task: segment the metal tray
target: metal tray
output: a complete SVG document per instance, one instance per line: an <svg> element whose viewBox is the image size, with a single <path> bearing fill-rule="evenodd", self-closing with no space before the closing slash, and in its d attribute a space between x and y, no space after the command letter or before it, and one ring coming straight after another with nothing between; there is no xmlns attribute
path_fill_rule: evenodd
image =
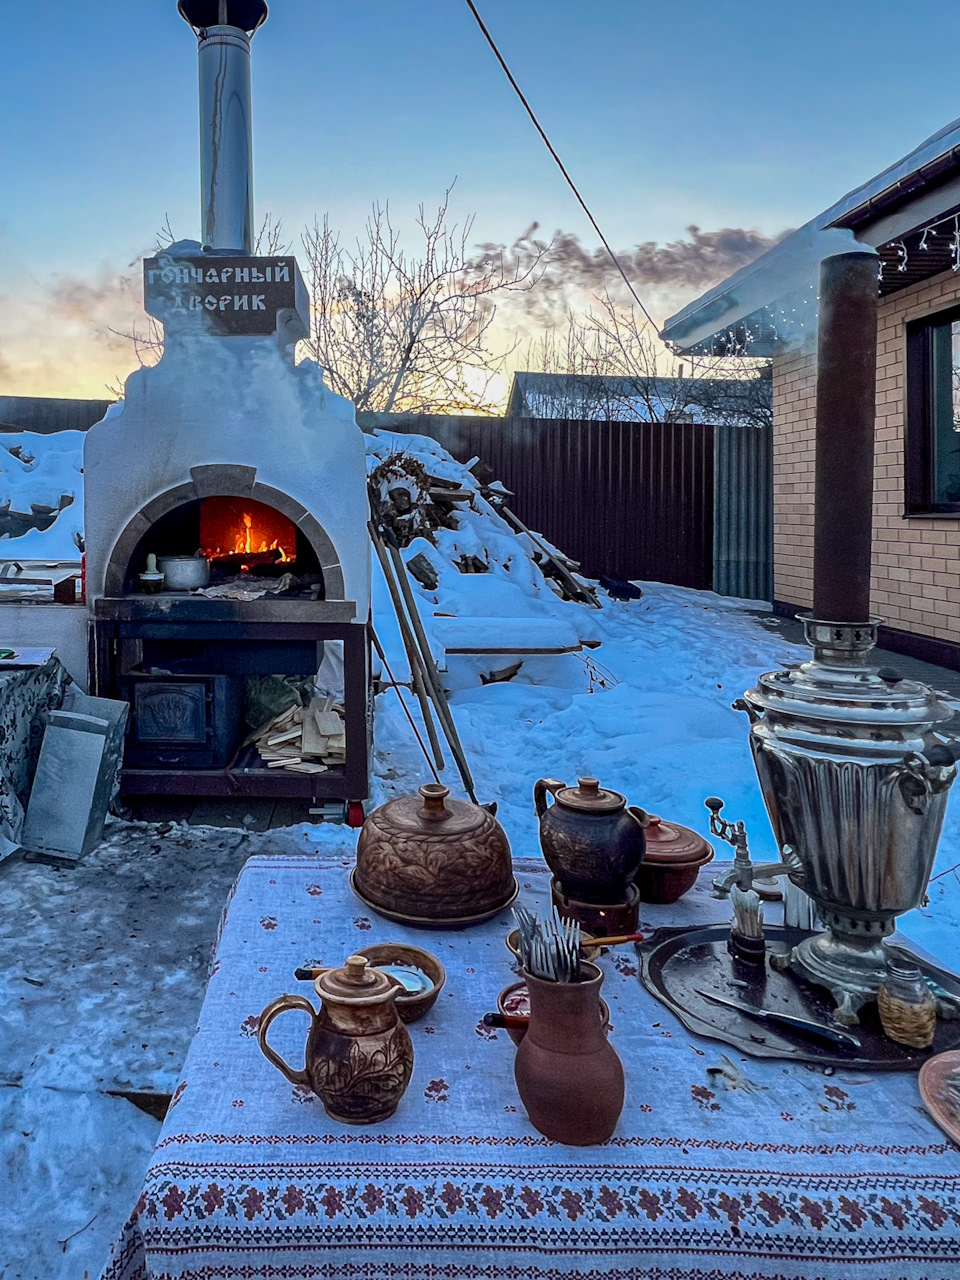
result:
<svg viewBox="0 0 960 1280"><path fill-rule="evenodd" d="M861 1040L861 1051L844 1052L702 999L696 989L830 1024L834 1007L830 994L793 973L778 973L768 964L771 950L787 950L809 935L809 931L773 926L764 928L768 946L767 961L763 968L734 960L728 952L729 924L715 924L707 927L661 928L635 947L641 962L640 980L649 992L668 1007L691 1032L731 1044L751 1056L792 1060L849 1069L902 1071L917 1070L931 1056L960 1046L960 1021L939 1019L933 1046L928 1050L911 1049L888 1039L882 1031L875 1003L863 1010L860 1024L848 1029ZM954 995L960 996L960 978L912 954L923 973Z"/></svg>

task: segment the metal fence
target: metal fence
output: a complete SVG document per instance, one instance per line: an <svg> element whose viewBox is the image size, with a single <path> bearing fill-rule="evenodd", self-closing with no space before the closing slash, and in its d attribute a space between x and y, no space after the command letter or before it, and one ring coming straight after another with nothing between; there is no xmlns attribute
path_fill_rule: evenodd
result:
<svg viewBox="0 0 960 1280"><path fill-rule="evenodd" d="M357 416L364 429L387 428L432 436L461 462L478 455L516 496L510 502L522 520L580 563L585 575L653 580L751 598L771 598L772 560L770 430L692 424L367 414Z"/></svg>
<svg viewBox="0 0 960 1280"><path fill-rule="evenodd" d="M768 601L773 600L773 484L771 427L715 427L714 482L713 588L718 594Z"/></svg>

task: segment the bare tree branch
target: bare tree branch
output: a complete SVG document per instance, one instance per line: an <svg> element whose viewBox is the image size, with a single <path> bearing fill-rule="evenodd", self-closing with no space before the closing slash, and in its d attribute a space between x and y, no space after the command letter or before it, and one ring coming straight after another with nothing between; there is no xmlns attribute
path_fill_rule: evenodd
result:
<svg viewBox="0 0 960 1280"><path fill-rule="evenodd" d="M596 299L598 306L580 317L569 312L564 326L551 330L528 348L528 367L539 372L578 375L567 388L567 403L557 406L572 416L605 419L629 418L650 421L680 421L695 417L715 425L731 424L764 426L772 423L769 361L743 357L685 357L680 361L667 351L650 324L631 307L621 306L607 293ZM562 382L552 395L564 399Z"/></svg>
<svg viewBox="0 0 960 1280"><path fill-rule="evenodd" d="M498 294L531 288L538 278L546 249L532 241L510 247L486 246L478 257L469 254L473 217L461 224L449 223L449 187L435 214L429 215L421 204L417 218L419 250L409 254L391 221L389 206L374 205L363 236L351 252L342 247L326 218L309 229L303 236L315 329L305 346L324 371L328 385L351 400L359 410L439 412L459 411L496 412L502 406L492 395L492 383L513 350L495 354L489 346L489 330L496 314Z"/></svg>

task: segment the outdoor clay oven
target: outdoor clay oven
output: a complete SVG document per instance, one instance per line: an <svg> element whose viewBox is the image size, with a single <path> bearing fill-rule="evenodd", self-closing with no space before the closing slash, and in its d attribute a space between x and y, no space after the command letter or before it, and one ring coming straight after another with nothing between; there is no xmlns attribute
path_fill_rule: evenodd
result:
<svg viewBox="0 0 960 1280"><path fill-rule="evenodd" d="M313 363L293 364L294 343L310 331L306 292L294 258L251 254L250 36L267 16L263 0L213 4L182 0L179 10L197 32L200 56L202 242L180 241L144 264L145 307L164 327L164 354L156 366L131 375L121 401L87 434L84 448L87 597L92 611L91 689L132 703L122 789L128 794L288 796L350 801L366 798L371 716L368 641L370 578L364 446L352 405L328 391ZM326 653L327 690L343 714L345 742L339 762L297 773L260 758L251 742L251 699L274 679L310 681Z"/></svg>

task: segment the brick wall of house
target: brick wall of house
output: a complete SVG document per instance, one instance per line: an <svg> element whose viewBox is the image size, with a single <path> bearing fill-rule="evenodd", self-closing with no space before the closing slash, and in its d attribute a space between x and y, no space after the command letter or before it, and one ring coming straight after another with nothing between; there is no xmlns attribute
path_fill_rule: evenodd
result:
<svg viewBox="0 0 960 1280"><path fill-rule="evenodd" d="M960 521L953 519L903 519L904 437L905 322L937 312L960 301L960 274L949 271L884 298L880 303L878 341L877 426L876 432L872 608L890 627L960 643ZM814 451L816 368L812 352L797 352L774 360L774 523L775 599L807 609L812 604Z"/></svg>

